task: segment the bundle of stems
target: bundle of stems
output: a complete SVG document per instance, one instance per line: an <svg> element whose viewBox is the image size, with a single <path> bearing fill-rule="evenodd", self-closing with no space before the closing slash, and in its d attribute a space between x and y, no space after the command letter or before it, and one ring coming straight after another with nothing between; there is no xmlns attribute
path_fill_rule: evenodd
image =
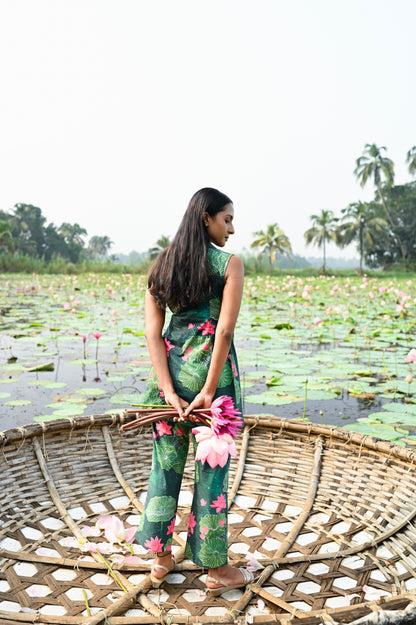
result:
<svg viewBox="0 0 416 625"><path fill-rule="evenodd" d="M165 419L169 419L173 417L178 417L178 413L176 409L171 406L160 406L152 405L145 408L137 409L127 409L125 412L126 415L140 415L136 420L126 423L121 426L121 430L132 430ZM211 417L211 413L210 409L194 409L186 419L193 422L200 422L209 427L210 425L208 418Z"/></svg>

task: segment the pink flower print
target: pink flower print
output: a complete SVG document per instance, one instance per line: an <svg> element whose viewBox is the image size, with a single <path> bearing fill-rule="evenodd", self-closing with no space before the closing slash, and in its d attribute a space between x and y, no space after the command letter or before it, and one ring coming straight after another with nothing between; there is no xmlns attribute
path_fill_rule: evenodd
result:
<svg viewBox="0 0 416 625"><path fill-rule="evenodd" d="M183 434L183 430L181 428L177 428L176 433L178 436L182 436Z"/></svg>
<svg viewBox="0 0 416 625"><path fill-rule="evenodd" d="M221 510L226 508L226 501L225 497L222 493L216 500L214 500L210 507L215 508L217 514L221 512Z"/></svg>
<svg viewBox="0 0 416 625"><path fill-rule="evenodd" d="M203 350L206 351L210 349L210 345L206 343L203 346Z"/></svg>
<svg viewBox="0 0 416 625"><path fill-rule="evenodd" d="M153 431L153 438L156 439L157 439L157 433Z"/></svg>
<svg viewBox="0 0 416 625"><path fill-rule="evenodd" d="M167 435L171 435L172 433L172 426L168 424L165 420L156 423L156 428L160 436Z"/></svg>
<svg viewBox="0 0 416 625"><path fill-rule="evenodd" d="M165 338L164 339L164 340L166 348L167 356L169 356L169 351L174 348L174 346L170 341Z"/></svg>
<svg viewBox="0 0 416 625"><path fill-rule="evenodd" d="M204 541L208 532L209 531L207 526L205 525L201 528L200 539Z"/></svg>
<svg viewBox="0 0 416 625"><path fill-rule="evenodd" d="M195 327L194 324L190 323L188 325L188 329L191 329Z"/></svg>
<svg viewBox="0 0 416 625"><path fill-rule="evenodd" d="M184 355L182 356L182 360L186 362L190 353L192 352L192 348L190 347L188 347L185 351Z"/></svg>
<svg viewBox="0 0 416 625"><path fill-rule="evenodd" d="M238 371L235 365L231 361L231 366L234 376L234 377L238 377Z"/></svg>
<svg viewBox="0 0 416 625"><path fill-rule="evenodd" d="M194 529L197 524L193 511L192 513L191 511L190 515L188 527L188 536L189 536L194 533Z"/></svg>
<svg viewBox="0 0 416 625"><path fill-rule="evenodd" d="M158 537L156 536L154 539L152 536L152 538L145 541L144 546L149 550L153 552L160 552L164 551L164 545Z"/></svg>
<svg viewBox="0 0 416 625"><path fill-rule="evenodd" d="M219 521L219 526L222 527L225 525L225 519L224 521L223 519Z"/></svg>
<svg viewBox="0 0 416 625"><path fill-rule="evenodd" d="M197 328L202 331L202 335L204 336L210 334L215 334L215 328L213 324L208 320L202 324Z"/></svg>
<svg viewBox="0 0 416 625"><path fill-rule="evenodd" d="M202 507L206 505L207 503L205 499L203 498L200 499L200 504Z"/></svg>
<svg viewBox="0 0 416 625"><path fill-rule="evenodd" d="M175 525L176 515L175 516L172 520L167 530L167 534L173 534L174 532Z"/></svg>

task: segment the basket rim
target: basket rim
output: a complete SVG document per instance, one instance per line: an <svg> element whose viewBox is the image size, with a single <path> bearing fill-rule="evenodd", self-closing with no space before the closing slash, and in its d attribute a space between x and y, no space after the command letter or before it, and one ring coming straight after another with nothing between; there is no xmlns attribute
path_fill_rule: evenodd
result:
<svg viewBox="0 0 416 625"><path fill-rule="evenodd" d="M306 421L283 418L276 416L271 417L258 415L244 415L244 425L253 428L264 428L275 431L277 435L287 430L294 433L319 436L346 444L350 444L382 454L409 462L416 462L416 449L406 447L378 438L338 427L318 424ZM27 425L0 431L0 449L16 442L23 444L24 441L48 434L107 426L120 426L134 420L136 415L116 412L109 414L95 414L76 417L67 417L40 423L31 423Z"/></svg>

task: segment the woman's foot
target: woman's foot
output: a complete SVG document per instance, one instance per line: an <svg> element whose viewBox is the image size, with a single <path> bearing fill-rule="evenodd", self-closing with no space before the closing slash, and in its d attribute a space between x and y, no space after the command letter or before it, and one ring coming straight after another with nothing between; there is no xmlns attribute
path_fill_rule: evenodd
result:
<svg viewBox="0 0 416 625"><path fill-rule="evenodd" d="M216 595L224 593L231 589L242 588L255 580L255 576L246 567L235 568L228 564L227 564L217 568L210 568L207 575L206 584L208 590L211 594Z"/></svg>
<svg viewBox="0 0 416 625"><path fill-rule="evenodd" d="M167 576L173 569L175 565L175 558L171 552L166 552L164 553L158 553L152 563L151 572L151 580L154 587L159 587L164 580Z"/></svg>

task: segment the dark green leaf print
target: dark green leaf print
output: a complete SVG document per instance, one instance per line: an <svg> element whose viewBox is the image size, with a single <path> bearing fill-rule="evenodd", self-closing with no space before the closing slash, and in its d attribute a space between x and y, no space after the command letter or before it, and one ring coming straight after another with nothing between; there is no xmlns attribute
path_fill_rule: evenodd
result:
<svg viewBox="0 0 416 625"><path fill-rule="evenodd" d="M215 298L210 300L209 309L210 313L210 317L213 319L218 320L220 312L221 302L220 298Z"/></svg>
<svg viewBox="0 0 416 625"><path fill-rule="evenodd" d="M231 384L233 379L233 375L229 363L227 362L224 367L219 380L218 385L219 388L222 388Z"/></svg>
<svg viewBox="0 0 416 625"><path fill-rule="evenodd" d="M204 527L208 528L208 532L205 532L208 538L218 538L224 533L224 529L226 525L226 517L225 513L219 513L217 514L208 514L203 516L200 521L200 530L202 533Z"/></svg>
<svg viewBox="0 0 416 625"><path fill-rule="evenodd" d="M161 497L153 497L150 501L146 506L146 515L147 519L151 522L159 522L168 521L174 517L176 510L176 502L174 498L169 496L163 496Z"/></svg>
<svg viewBox="0 0 416 625"><path fill-rule="evenodd" d="M202 363L194 362L190 367L187 362L182 368L178 376L179 381L188 389L196 393L200 391L204 384L207 376L208 370L208 366Z"/></svg>
<svg viewBox="0 0 416 625"><path fill-rule="evenodd" d="M224 558L226 558L227 548L227 541L217 538L212 539L206 539L199 552L199 558L203 566L211 568L216 568L224 564Z"/></svg>
<svg viewBox="0 0 416 625"><path fill-rule="evenodd" d="M180 474L182 473L187 453L187 447L184 445L174 445L175 441L171 440L167 435L160 438L157 448L158 460L162 469L167 470L173 469L176 473Z"/></svg>

